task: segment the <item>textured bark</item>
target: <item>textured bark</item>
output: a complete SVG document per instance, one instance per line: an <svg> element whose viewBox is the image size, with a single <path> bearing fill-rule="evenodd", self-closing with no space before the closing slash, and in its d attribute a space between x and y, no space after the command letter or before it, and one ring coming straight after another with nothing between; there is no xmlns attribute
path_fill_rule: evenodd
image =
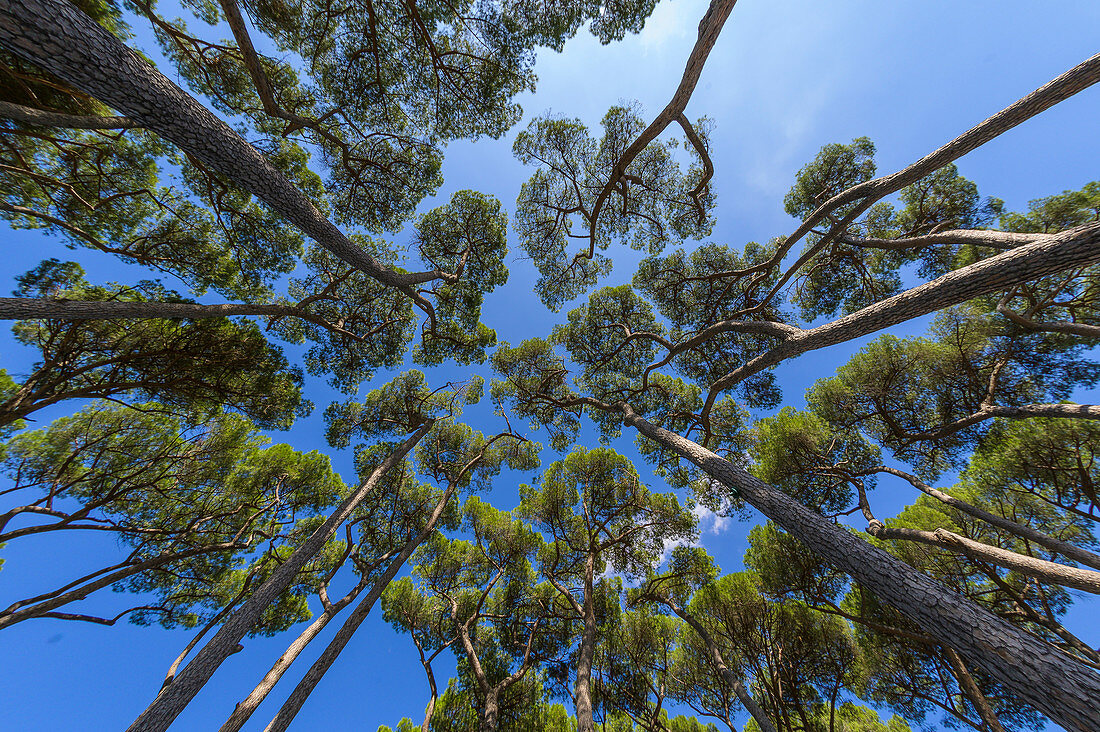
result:
<svg viewBox="0 0 1100 732"><path fill-rule="evenodd" d="M975 560L1003 567L1043 581L1086 591L1095 594L1100 594L1100 572L1072 567L1031 557L972 540L941 528L931 531L902 528L887 528L877 521L868 526L867 533L882 540L897 540L917 542L961 553Z"/></svg>
<svg viewBox="0 0 1100 732"><path fill-rule="evenodd" d="M901 477L926 494L942 503L973 517L1037 544L1077 562L1100 570L1100 556L1092 552L1072 544L1055 538L1033 528L983 510L928 485L915 476L893 468L882 466L877 471Z"/></svg>
<svg viewBox="0 0 1100 732"><path fill-rule="evenodd" d="M586 561L584 584L583 613L583 630L579 647L574 694L577 724L577 732L595 732L591 694L591 674L596 642L596 622L594 602L594 555L590 554Z"/></svg>
<svg viewBox="0 0 1100 732"><path fill-rule="evenodd" d="M726 682L733 690L741 703L756 721L762 732L776 732L775 726L765 712L756 702L748 692L741 680L727 665L717 645L709 633L699 620L671 600L665 599L662 601L679 617L692 627L706 646L712 663Z"/></svg>
<svg viewBox="0 0 1100 732"><path fill-rule="evenodd" d="M841 236L836 237L840 241L863 248L901 250L941 244L969 244L999 249L1009 249L1043 238L1045 234L1008 232L992 230L954 229L936 233L907 238L887 239Z"/></svg>
<svg viewBox="0 0 1100 732"><path fill-rule="evenodd" d="M644 436L683 457L726 486L836 568L844 572L918 624L940 642L957 650L968 662L975 663L1026 701L1072 732L1100 732L1096 710L1100 704L1100 676L1063 653L1002 620L882 550L828 520L716 454L683 437L654 425L624 406L624 422L636 428Z"/></svg>
<svg viewBox="0 0 1100 732"><path fill-rule="evenodd" d="M327 625L330 620L338 614L358 596L364 586L358 585L342 598L325 609L288 647L247 697L236 705L233 712L218 732L238 732L244 725L300 654L308 645Z"/></svg>
<svg viewBox="0 0 1100 732"><path fill-rule="evenodd" d="M339 258L386 285L397 287L419 302L425 301L410 288L417 284L446 277L442 272L400 273L388 268L348 239L336 226L324 217L311 201L257 150L221 120L85 14L65 0L6 0L0 7L0 46L62 79L149 129L268 204L273 210Z"/></svg>
<svg viewBox="0 0 1100 732"><path fill-rule="evenodd" d="M959 655L952 649L948 647L943 647L944 653L949 663L963 693L978 713L989 732L1005 732L990 704L973 679Z"/></svg>
<svg viewBox="0 0 1100 732"><path fill-rule="evenodd" d="M384 474L398 464L432 427L433 421L428 421L409 437L375 469L364 483L338 506L321 526L255 591L241 608L237 610L172 683L163 690L129 728L129 732L163 732L183 710L236 647L245 634L258 622L263 612L294 579L307 562L317 553L358 506L374 489Z"/></svg>
<svg viewBox="0 0 1100 732"><path fill-rule="evenodd" d="M132 120L122 117L112 116L72 115L33 108L0 100L0 117L30 125L75 129L96 129L100 130L133 128L140 126Z"/></svg>
<svg viewBox="0 0 1100 732"><path fill-rule="evenodd" d="M82 301L48 298L0 298L0 320L52 319L82 320L144 319L153 318L176 319L198 319L237 316L303 316L303 311L293 305L233 303L209 304L158 302L98 301Z"/></svg>
<svg viewBox="0 0 1100 732"><path fill-rule="evenodd" d="M753 375L803 353L848 341L969 300L1073 267L1100 261L1100 223L1090 223L1035 241L962 268L831 322L802 332L715 381L708 394L704 411L709 412L718 394Z"/></svg>
<svg viewBox="0 0 1100 732"><path fill-rule="evenodd" d="M1018 406L1007 406L989 405L978 411L932 430L921 432L900 432L895 428L895 434L902 439L914 441L938 440L986 420L997 418L1010 419L1051 418L1100 419L1100 406L1065 403L1033 404Z"/></svg>
<svg viewBox="0 0 1100 732"><path fill-rule="evenodd" d="M499 727L499 689L492 689L486 696L485 707L480 726L481 732L496 732Z"/></svg>
<svg viewBox="0 0 1100 732"><path fill-rule="evenodd" d="M424 528L419 534L407 541L400 554L392 560L384 573L375 581L367 595L355 608L321 655L310 668L272 720L265 729L265 732L285 732L309 696L366 618L385 589L414 551L431 535L455 489L455 485L451 484L444 493Z"/></svg>

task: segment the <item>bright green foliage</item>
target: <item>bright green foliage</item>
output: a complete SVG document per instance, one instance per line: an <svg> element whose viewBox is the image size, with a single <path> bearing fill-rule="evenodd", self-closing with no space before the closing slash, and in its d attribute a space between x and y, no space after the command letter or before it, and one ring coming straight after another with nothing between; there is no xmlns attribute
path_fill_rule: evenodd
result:
<svg viewBox="0 0 1100 732"><path fill-rule="evenodd" d="M757 299L775 283L775 271L766 271L760 277L738 274L762 263L772 256L781 240L776 239L763 246L750 241L741 254L731 247L707 243L688 254L679 249L664 257L648 257L641 262L633 280L634 286L652 300L656 308L669 322L669 340L674 343L684 342L716 323L728 320L759 320L771 322L785 322L787 316L772 305L767 305L746 318L742 312L758 305ZM687 378L702 383L709 383L749 360L775 342L773 335L730 330L716 333L676 356L673 366ZM765 409L777 406L781 397L772 372L766 371L754 375L738 385L735 391L748 407Z"/></svg>
<svg viewBox="0 0 1100 732"><path fill-rule="evenodd" d="M0 161L7 167L0 178L1 214L14 228L47 228L71 246L91 247L181 278L198 294L211 287L237 298L265 297L274 279L292 270L303 246L303 235L251 196L193 160L180 156L158 137L138 130L113 132L48 129L29 134L0 135ZM267 152L270 160L309 194L320 196L319 179L305 167L309 157L299 148L280 143ZM178 178L168 171L179 169Z"/></svg>
<svg viewBox="0 0 1100 732"><path fill-rule="evenodd" d="M28 506L5 515L5 519L43 514L50 520L10 530L7 537L94 527L117 534L122 545L130 547L132 564L161 557L171 560L129 577L117 588L153 593L158 599L132 617L137 622L159 621L165 625L193 625L235 599L246 583L256 584L313 526L315 516L341 499L348 489L331 469L328 458L316 452L298 453L286 445L269 446L251 423L236 415L220 414L207 421L173 415L154 402L132 408L98 402L72 416L60 418L45 429L21 433L8 443L3 468L18 490L34 495L21 501ZM277 632L308 614L303 594L333 555L322 553L273 607L255 633Z"/></svg>
<svg viewBox="0 0 1100 732"><path fill-rule="evenodd" d="M675 495L651 493L642 481L628 459L607 448L588 449L576 448L563 460L550 464L538 486L520 485L521 503L516 512L548 536L550 542L541 554L542 571L562 577L583 576L585 563L591 555L593 577L601 576L607 568L620 575L643 576L661 558L666 541L693 540L696 530L694 517L681 507Z"/></svg>
<svg viewBox="0 0 1100 732"><path fill-rule="evenodd" d="M808 725L800 727L808 732L911 732L911 726L895 714L884 724L878 714L872 709L849 702L844 702L834 709L832 715L828 709L821 709L808 719ZM745 728L745 732L759 732L759 726L751 719Z"/></svg>
<svg viewBox="0 0 1100 732"><path fill-rule="evenodd" d="M1024 336L1002 327L993 317L958 308L943 312L933 325L931 338L900 339L884 335L859 352L831 378L818 381L806 396L812 410L829 422L843 429L857 428L902 459L915 465L922 474L933 478L947 468L958 467L963 456L988 429L988 422L956 423L981 411L986 404L1014 406L1068 399L1074 387L1094 385L1100 377L1100 368L1080 358L1081 344L1069 345L1041 335Z"/></svg>
<svg viewBox="0 0 1100 732"><path fill-rule="evenodd" d="M514 349L507 342L500 345L491 358L494 370L505 378L491 382L490 391L494 403L508 406L514 414L529 421L533 430L544 426L550 434L550 445L557 451L566 451L578 434L582 407L572 402L574 395L567 381L568 372L563 358L556 352L552 341L535 338L524 341Z"/></svg>
<svg viewBox="0 0 1100 732"><path fill-rule="evenodd" d="M989 435L978 448L961 475L961 486L969 491L996 496L1003 506L998 509L1023 516L1043 516L1052 507L1069 518L1076 516L1093 519L1100 515L1100 497L1096 486L1100 483L1100 427L1095 422L1080 420L1052 419L995 423ZM1090 531L1073 536L1075 541L1091 544Z"/></svg>
<svg viewBox="0 0 1100 732"><path fill-rule="evenodd" d="M437 283L434 293L436 297L435 314L439 321L427 324L435 328L425 332L422 341L414 351L414 361L426 364L438 364L449 358L465 363L485 361L485 349L496 344L496 333L479 321L484 295L507 282L508 272L505 266L507 218L496 198L472 191L459 191L454 194L448 204L431 210L419 219L416 226L415 243L425 261L434 268L456 274L458 281Z"/></svg>
<svg viewBox="0 0 1100 732"><path fill-rule="evenodd" d="M618 241L656 255L668 244L709 235L714 223L708 214L715 201L710 187L703 184L704 171L701 159L689 144L693 164L683 173L674 153L679 141L652 141L621 174L595 222L593 218L595 201L607 183L621 155L646 127L636 107L612 107L602 120L603 136L596 140L580 120L537 117L516 139L512 150L521 163L539 167L523 186L517 200L516 223L523 247L541 272L537 290L544 303L554 310L587 290L611 270L611 260L599 253ZM579 237L585 248L575 254L568 251L570 240ZM704 141L708 130L702 121L698 127Z"/></svg>
<svg viewBox="0 0 1100 732"><path fill-rule="evenodd" d="M304 357L305 368L313 375L331 374L330 384L345 392L354 392L363 381L370 379L375 368L395 368L400 364L415 327L411 301L393 288L383 286L374 279L347 265L326 250L311 246L302 261L307 270L304 276L290 280L287 304L294 304L305 313L305 317L281 317L271 319L269 328L281 338L293 343L312 342ZM354 241L378 259L390 265L397 255L379 241L357 236Z"/></svg>
<svg viewBox="0 0 1100 732"><path fill-rule="evenodd" d="M1030 201L1027 214L1011 212L1002 216L999 223L1002 228L1009 231L1048 233L1054 233L1100 219L1100 180L1086 184L1080 191L1065 191L1061 194Z"/></svg>
<svg viewBox="0 0 1100 732"><path fill-rule="evenodd" d="M821 204L850 187L872 178L876 171L874 160L875 147L869 138L861 137L853 140L850 145L826 144L814 159L799 171L794 185L784 198L785 211L792 216L804 219ZM846 210L840 209L838 213L843 214Z"/></svg>
<svg viewBox="0 0 1100 732"><path fill-rule="evenodd" d="M264 428L288 428L295 417L308 413L313 406L301 398L301 371L289 365L280 350L268 343L254 322L214 318L189 322L150 319L70 321L52 320L19 321L13 328L18 341L40 351L43 359L0 408L0 423L8 424L41 408L69 398L125 398L135 393L183 410L223 407L239 411ZM142 282L133 287L88 285L78 265L50 260L20 277L16 295L90 300L161 301L179 300L179 296L155 283Z"/></svg>
<svg viewBox="0 0 1100 732"><path fill-rule="evenodd" d="M757 421L752 429L753 439L749 451L753 462L750 469L755 476L795 497L800 502L827 515L839 513L851 505L852 489L845 475L878 466L881 462L879 451L862 439L858 433L832 429L829 424L815 414L785 407L775 415Z"/></svg>
<svg viewBox="0 0 1100 732"><path fill-rule="evenodd" d="M660 707L665 703L672 679L672 662L680 621L666 615L657 614L644 606L640 609L621 613L605 622L595 662L597 669L594 697L606 713L617 713L649 722L663 719L668 725L667 712ZM690 729L681 720L681 728Z"/></svg>
<svg viewBox="0 0 1100 732"><path fill-rule="evenodd" d="M368 393L361 402L352 400L344 403L332 403L325 411L328 443L337 448L347 447L353 438L375 438L383 436L399 436L415 430L427 421L446 416L458 417L462 406L476 404L481 398L483 381L478 377L459 385L447 384L453 388L429 390L423 372L410 370L396 377L383 386Z"/></svg>

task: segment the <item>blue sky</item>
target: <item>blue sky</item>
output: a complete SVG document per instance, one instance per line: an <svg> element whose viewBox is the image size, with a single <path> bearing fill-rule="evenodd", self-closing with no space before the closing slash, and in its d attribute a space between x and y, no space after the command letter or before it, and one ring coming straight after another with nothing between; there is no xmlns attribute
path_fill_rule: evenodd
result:
<svg viewBox="0 0 1100 732"><path fill-rule="evenodd" d="M1096 52L1100 5L1093 0L972 2L744 0L736 6L713 52L687 112L692 119L705 115L716 123L712 137L718 225L711 239L737 246L791 232L797 223L783 212L782 199L798 169L824 144L866 135L876 143L879 174L900 169ZM0 634L0 729L117 729L125 727L151 700L170 662L189 639L186 633L122 625L110 628L50 620L24 622ZM526 118L502 139L450 145L438 200L423 203L424 211L467 187L496 195L510 211L521 184L530 173L512 159L510 142L531 117L548 111L596 125L611 104L637 99L648 118L661 109L676 86L706 4L697 0L663 0L640 35L605 47L584 34L568 43L563 53L541 52L537 63L538 92L521 98ZM977 182L980 194L1001 197L1009 209L1022 210L1031 199L1075 188L1100 177L1100 89L1094 87L1061 104L958 161L959 172ZM375 611L303 708L293 730L372 730L408 715L419 721L429 692L410 640L392 633ZM24 538L1 551L0 604L53 587L103 563L118 552L109 539L78 536ZM244 652L232 656L172 729L215 730L291 639L246 639ZM509 283L487 298L484 319L506 342L546 334L562 316L547 312L532 291L536 273L512 238ZM8 232L0 290L11 290L13 277L50 256L81 261L93 282L128 279L136 272L97 252L66 250L58 241L34 232ZM803 392L814 379L830 375L860 344L830 348L779 368L786 402L801 406ZM271 435L300 449L325 449L350 482L350 456L327 449L320 433L320 410L336 396L315 379L309 393L320 408L290 432ZM749 524L732 523L702 538L725 571L738 569ZM335 629L334 622L254 716L249 729L262 729ZM1094 646L1100 645L1099 602L1083 598L1065 623ZM19 374L34 358L2 333L3 367ZM503 509L516 505L516 484L531 476L505 475L490 496ZM605 285L629 281L637 253L615 250L615 270ZM879 489L882 515L914 498L909 489ZM134 598L105 592L87 601L90 611L127 607ZM480 430L496 429L487 405L470 411L470 422ZM469 371L442 368L431 371L432 380L448 380ZM436 672L443 686L454 662L441 655ZM73 408L68 405L43 415L40 424ZM914 335L922 326L910 324L893 332Z"/></svg>

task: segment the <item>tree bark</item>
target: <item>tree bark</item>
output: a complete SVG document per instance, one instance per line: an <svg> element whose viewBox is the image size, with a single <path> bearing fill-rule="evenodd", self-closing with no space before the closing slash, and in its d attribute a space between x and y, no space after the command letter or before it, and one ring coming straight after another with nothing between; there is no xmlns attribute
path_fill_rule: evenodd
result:
<svg viewBox="0 0 1100 732"><path fill-rule="evenodd" d="M0 101L0 118L5 118L29 125L75 129L87 129L102 130L134 128L141 126L126 117L86 115L73 115L28 107L5 101Z"/></svg>
<svg viewBox="0 0 1100 732"><path fill-rule="evenodd" d="M596 624L594 598L594 555L590 554L586 562L584 584L583 613L583 629L578 653L577 674L574 693L577 722L577 732L595 732L591 694L591 672L594 656L596 640Z"/></svg>
<svg viewBox="0 0 1100 732"><path fill-rule="evenodd" d="M929 486L915 476L897 469L881 466L878 471L901 477L922 492L959 511L1042 546L1067 558L1093 568L1100 570L1100 556L1092 552L1039 531L1033 528L983 510L969 503Z"/></svg>
<svg viewBox="0 0 1100 732"><path fill-rule="evenodd" d="M495 687L488 692L486 696L485 706L480 727L481 732L497 732L499 725L499 697L500 687Z"/></svg>
<svg viewBox="0 0 1100 732"><path fill-rule="evenodd" d="M671 600L661 600L679 617L690 625L707 647L711 662L725 681L733 690L741 703L756 721L762 732L776 732L776 728L769 717L750 695L742 682L726 664L717 645L709 633L699 620Z"/></svg>
<svg viewBox="0 0 1100 732"><path fill-rule="evenodd" d="M234 130L79 9L64 0L7 0L0 8L0 47L55 75L125 115L139 125L154 132L269 205L276 212L336 256L384 284L401 289L414 299L424 300L412 290L415 285L445 277L442 272L400 273L386 266L349 240L292 182Z"/></svg>
<svg viewBox="0 0 1100 732"><path fill-rule="evenodd" d="M385 589L410 556L432 533L446 505L455 489L453 482L444 493L425 527L419 534L407 541L400 554L394 558L383 575L376 580L368 594L353 611L319 658L313 664L266 728L264 732L284 732L297 714L316 686L343 650Z"/></svg>
<svg viewBox="0 0 1100 732"><path fill-rule="evenodd" d="M660 428L637 415L629 406L623 406L624 421L646 437L685 458L736 493L839 570L847 574L921 626L929 634L960 653L1060 725L1075 732L1100 732L1096 710L1100 705L1100 676L1061 652L1000 619L894 557L830 521L709 450L681 436Z"/></svg>
<svg viewBox="0 0 1100 732"><path fill-rule="evenodd" d="M1100 594L1100 572L1072 567L1027 556L972 540L942 528L931 531L926 531L906 528L887 528L875 520L867 529L868 533L882 540L899 540L916 542L961 553L973 559L1009 569L1043 581L1086 591L1095 594Z"/></svg>
<svg viewBox="0 0 1100 732"><path fill-rule="evenodd" d="M1005 732L990 704L975 682L959 655L952 649L948 647L942 647L945 655L959 684L960 689L975 709L989 732Z"/></svg>
<svg viewBox="0 0 1100 732"><path fill-rule="evenodd" d="M327 608L290 644L267 673L247 697L236 705L233 712L218 732L238 732L244 725L300 654L317 635L327 626L328 622L355 599L363 589L363 585L357 585L350 592Z"/></svg>
<svg viewBox="0 0 1100 732"><path fill-rule="evenodd" d="M753 375L803 353L848 341L969 300L1073 267L1100 261L1100 223L1091 223L1055 234L967 266L833 321L789 337L786 341L715 381L710 388L703 412L708 414L718 394Z"/></svg>
<svg viewBox="0 0 1100 732"><path fill-rule="evenodd" d="M292 305L272 304L228 303L212 304L157 302L99 301L82 301L48 298L0 298L0 320L23 320L46 319L79 320L146 319L158 318L169 319L199 319L238 316L301 316L304 311Z"/></svg>
<svg viewBox="0 0 1100 732"><path fill-rule="evenodd" d="M431 428L434 422L429 420L410 436L374 470L365 482L336 508L322 525L257 589L240 609L236 611L171 684L163 690L129 728L128 732L164 732L210 678L221 664L234 650L243 637L258 621L264 611L293 580L306 563L317 553L358 506L375 488L385 473L397 465Z"/></svg>

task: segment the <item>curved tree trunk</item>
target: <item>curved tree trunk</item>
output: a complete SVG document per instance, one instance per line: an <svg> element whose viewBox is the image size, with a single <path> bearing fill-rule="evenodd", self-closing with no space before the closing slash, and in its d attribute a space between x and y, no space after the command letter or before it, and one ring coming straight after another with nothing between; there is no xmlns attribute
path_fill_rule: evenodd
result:
<svg viewBox="0 0 1100 732"><path fill-rule="evenodd" d="M79 301L49 298L0 298L0 320L44 319L93 320L159 318L168 319L196 319L254 315L263 316L302 316L302 310L291 305L273 304L226 303L214 304L158 302L98 301Z"/></svg>
<svg viewBox="0 0 1100 732"><path fill-rule="evenodd" d="M1098 732L1100 724L1096 711L1100 706L1100 675L1025 632L1014 627L894 557L830 521L702 446L650 423L625 406L624 422L636 428L642 435L685 458L722 483L831 564L914 621L937 640L957 650L967 660L978 665L1018 696L1070 731L1078 732Z"/></svg>
<svg viewBox="0 0 1100 732"><path fill-rule="evenodd" d="M163 732L202 688L224 660L235 651L240 640L256 624L267 607L290 585L306 563L314 557L356 508L375 488L385 473L397 465L431 428L434 422L430 420L410 436L374 470L365 482L336 508L319 528L274 571L269 579L257 588L243 606L236 611L171 684L164 688L149 706L129 727L129 732Z"/></svg>
<svg viewBox="0 0 1100 732"><path fill-rule="evenodd" d="M399 555L393 559L384 574L375 581L368 594L353 611L319 658L314 663L266 728L264 732L285 732L309 696L350 640L390 582L414 551L431 535L455 489L455 484L451 484L444 493L423 530L407 542Z"/></svg>
<svg viewBox="0 0 1100 732"><path fill-rule="evenodd" d="M418 297L411 286L443 277L442 272L400 273L386 266L349 240L292 182L234 130L79 9L65 0L6 0L0 7L0 47L55 75L125 115L137 125L154 132L258 198L336 256L384 284L405 290L414 300Z"/></svg>

